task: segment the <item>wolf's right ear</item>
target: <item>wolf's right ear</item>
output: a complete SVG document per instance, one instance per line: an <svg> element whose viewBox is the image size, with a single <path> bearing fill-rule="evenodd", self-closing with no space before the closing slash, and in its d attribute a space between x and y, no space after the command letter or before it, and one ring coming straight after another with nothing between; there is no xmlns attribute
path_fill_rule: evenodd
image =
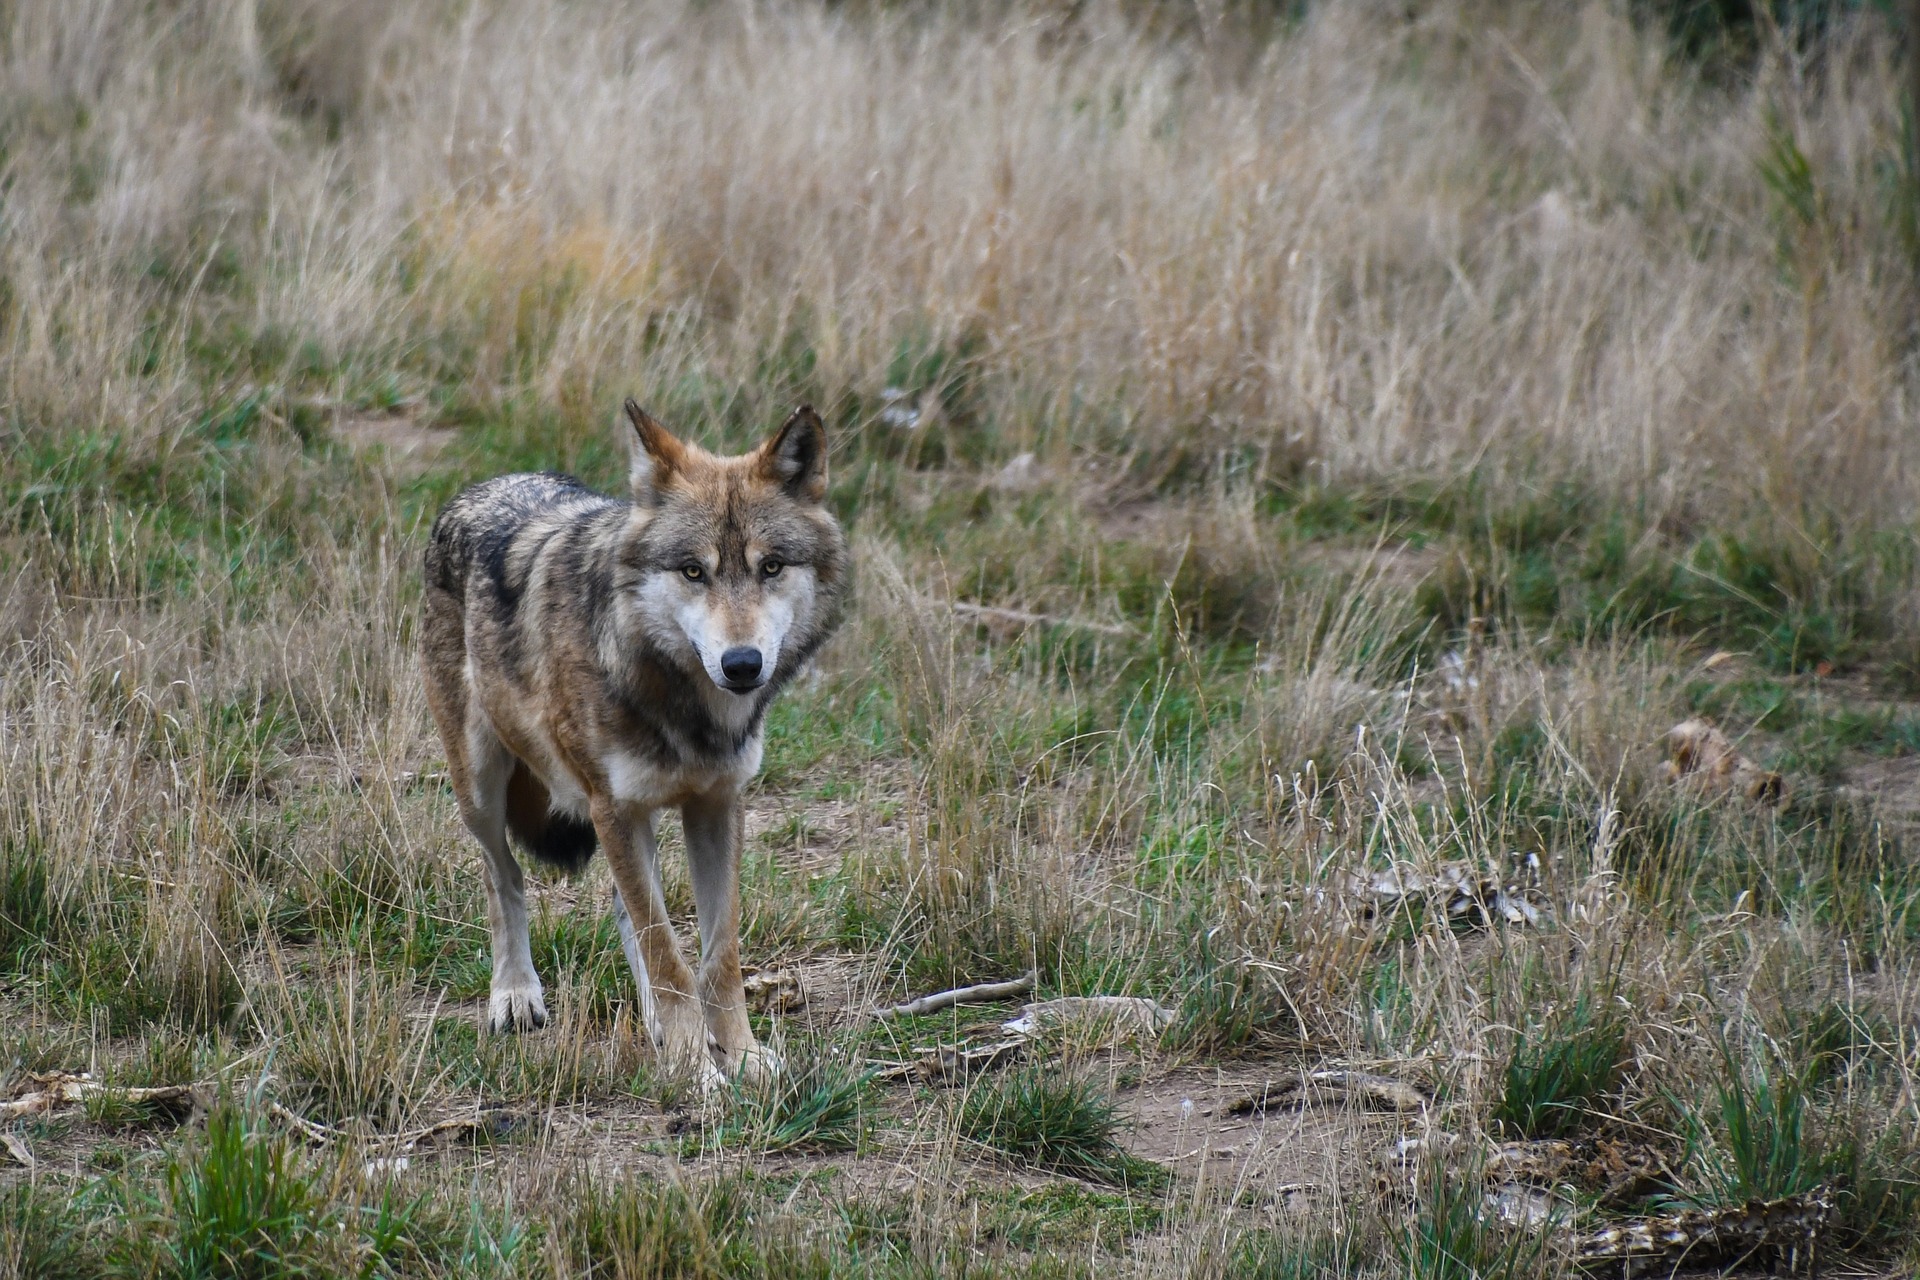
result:
<svg viewBox="0 0 1920 1280"><path fill-rule="evenodd" d="M630 398L624 402L624 410L635 432L630 461L630 486L635 500L645 505L651 505L669 478L684 465L686 447L664 426Z"/></svg>

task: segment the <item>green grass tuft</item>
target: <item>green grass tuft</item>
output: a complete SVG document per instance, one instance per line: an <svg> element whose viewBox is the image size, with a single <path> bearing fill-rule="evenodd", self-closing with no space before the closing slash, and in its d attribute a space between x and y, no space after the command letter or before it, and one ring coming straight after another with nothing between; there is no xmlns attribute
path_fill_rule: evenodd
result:
<svg viewBox="0 0 1920 1280"><path fill-rule="evenodd" d="M725 1120L707 1137L722 1146L740 1146L764 1152L853 1150L860 1144L871 1118L872 1071L820 1041L789 1045L782 1071L770 1082L762 1086L736 1085Z"/></svg>
<svg viewBox="0 0 1920 1280"><path fill-rule="evenodd" d="M1407 1280L1515 1280L1560 1274L1553 1264L1551 1237L1545 1230L1501 1227L1487 1208L1485 1190L1478 1169L1447 1167L1436 1162L1423 1171L1422 1185L1410 1218L1389 1240L1398 1265L1395 1274Z"/></svg>
<svg viewBox="0 0 1920 1280"><path fill-rule="evenodd" d="M1561 1138L1579 1129L1605 1097L1618 1087L1627 1046L1624 1026L1610 1011L1597 1011L1583 995L1567 1014L1516 1043L1503 1075L1501 1095L1491 1115L1494 1122L1513 1136L1532 1139Z"/></svg>
<svg viewBox="0 0 1920 1280"><path fill-rule="evenodd" d="M554 987L556 1001L561 987L570 987L582 1015L597 1025L610 1023L619 1007L629 1004L637 1008L638 1000L611 913L597 896L565 912L543 909L535 916L530 929L530 943L536 969Z"/></svg>
<svg viewBox="0 0 1920 1280"><path fill-rule="evenodd" d="M548 1243L557 1274L587 1280L625 1280L642 1277L663 1280L824 1280L835 1272L832 1258L822 1243L794 1239L789 1232L767 1226L762 1194L751 1180L735 1176L697 1187L677 1181L634 1180L610 1183L581 1176L571 1210L553 1224Z"/></svg>
<svg viewBox="0 0 1920 1280"><path fill-rule="evenodd" d="M83 1191L78 1195L49 1181L21 1180L0 1188L0 1276L17 1277L21 1280L89 1280L105 1271L105 1259L100 1256L97 1241L89 1234L85 1200L91 1198Z"/></svg>
<svg viewBox="0 0 1920 1280"><path fill-rule="evenodd" d="M350 962L338 971L289 992L288 1041L281 1064L286 1102L310 1121L390 1133L408 1124L417 1103L435 1084L431 1025L409 1016L407 988L364 962Z"/></svg>
<svg viewBox="0 0 1920 1280"><path fill-rule="evenodd" d="M1722 1077L1714 1086L1714 1141L1709 1147L1697 1119L1694 1133L1696 1156L1704 1171L1708 1198L1715 1203L1729 1205L1806 1193L1828 1181L1836 1168L1835 1153L1824 1149L1810 1120L1811 1100L1805 1077L1770 1058L1767 1050L1758 1050L1742 1062L1731 1047L1721 1045Z"/></svg>
<svg viewBox="0 0 1920 1280"><path fill-rule="evenodd" d="M1195 1052L1230 1053L1265 1047L1300 1038L1299 1018L1283 987L1281 976L1252 956L1222 957L1208 932L1199 929L1195 955L1178 988L1184 992L1173 1021L1161 1038L1168 1047Z"/></svg>
<svg viewBox="0 0 1920 1280"><path fill-rule="evenodd" d="M957 1120L961 1135L1035 1168L1108 1182L1150 1187L1165 1179L1163 1169L1126 1153L1116 1140L1120 1122L1112 1095L1089 1077L1031 1064L974 1084L961 1099Z"/></svg>
<svg viewBox="0 0 1920 1280"><path fill-rule="evenodd" d="M1353 1269L1350 1264L1351 1246L1339 1237L1321 1234L1299 1235L1272 1230L1256 1230L1246 1234L1237 1241L1228 1257L1224 1272L1225 1280L1320 1280L1324 1277L1350 1274Z"/></svg>
<svg viewBox="0 0 1920 1280"><path fill-rule="evenodd" d="M312 1252L325 1219L324 1198L303 1167L298 1152L284 1136L253 1129L245 1112L230 1102L217 1106L208 1118L204 1134L174 1157L164 1179L172 1229L161 1253L166 1272L183 1280L264 1280L326 1274Z"/></svg>
<svg viewBox="0 0 1920 1280"><path fill-rule="evenodd" d="M42 949L55 936L57 916L51 892L47 860L42 850L29 837L0 837L0 972L19 972L31 965Z"/></svg>

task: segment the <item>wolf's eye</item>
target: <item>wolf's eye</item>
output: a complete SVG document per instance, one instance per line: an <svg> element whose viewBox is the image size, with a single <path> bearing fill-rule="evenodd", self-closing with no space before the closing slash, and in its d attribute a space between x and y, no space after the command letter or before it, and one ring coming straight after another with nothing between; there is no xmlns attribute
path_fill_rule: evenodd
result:
<svg viewBox="0 0 1920 1280"><path fill-rule="evenodd" d="M761 575L765 578L777 577L785 566L780 560L770 558L763 561L760 567Z"/></svg>
<svg viewBox="0 0 1920 1280"><path fill-rule="evenodd" d="M697 564L690 563L682 567L681 572L686 579L693 582L702 581L706 576L703 567Z"/></svg>

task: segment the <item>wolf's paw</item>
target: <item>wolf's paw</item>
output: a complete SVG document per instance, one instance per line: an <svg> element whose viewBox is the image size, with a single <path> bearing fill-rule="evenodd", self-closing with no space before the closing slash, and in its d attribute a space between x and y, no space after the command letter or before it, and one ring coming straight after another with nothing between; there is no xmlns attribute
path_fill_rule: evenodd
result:
<svg viewBox="0 0 1920 1280"><path fill-rule="evenodd" d="M654 1033L655 1049L663 1068L670 1074L698 1079L705 1091L719 1074L712 1062L709 1038L697 1006L660 1000L657 1007L658 1024Z"/></svg>
<svg viewBox="0 0 1920 1280"><path fill-rule="evenodd" d="M488 1009L488 1025L490 1033L505 1034L536 1030L546 1024L547 1016L542 990L537 983L531 986L497 987L490 994Z"/></svg>
<svg viewBox="0 0 1920 1280"><path fill-rule="evenodd" d="M743 1085L749 1087L764 1087L773 1083L785 1072L785 1062L775 1050L751 1040L743 1049L728 1051L717 1045L713 1046L713 1057L719 1069L726 1077L738 1080Z"/></svg>
<svg viewBox="0 0 1920 1280"><path fill-rule="evenodd" d="M712 1057L708 1056L698 1063L697 1076L701 1097L709 1101L723 1098L731 1093L731 1082L729 1076L715 1062Z"/></svg>

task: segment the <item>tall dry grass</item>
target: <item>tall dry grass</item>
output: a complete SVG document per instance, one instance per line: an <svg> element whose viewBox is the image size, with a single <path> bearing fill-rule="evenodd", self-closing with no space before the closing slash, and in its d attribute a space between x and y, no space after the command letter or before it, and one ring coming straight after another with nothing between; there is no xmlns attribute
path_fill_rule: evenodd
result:
<svg viewBox="0 0 1920 1280"><path fill-rule="evenodd" d="M1483 469L1586 475L1682 522L1759 508L1877 520L1910 511L1912 262L1900 240L1897 72L1885 26L1863 17L1816 57L1776 44L1736 84L1712 83L1617 6L1326 5L1254 53L1223 26L1169 42L1105 6L915 7L866 15L810 6L515 3L394 8L330 1L146 4L95 1L11 5L7 18L6 394L15 420L36 430L133 423L160 437L194 394L178 356L188 344L267 330L332 372L407 369L419 394L447 375L482 402L519 390L594 420L626 391L709 412L810 391L871 419L882 387L934 351L975 388L990 452L1120 450L1157 475L1174 466L1276 473ZM804 377L763 378L772 352L809 351Z"/></svg>

